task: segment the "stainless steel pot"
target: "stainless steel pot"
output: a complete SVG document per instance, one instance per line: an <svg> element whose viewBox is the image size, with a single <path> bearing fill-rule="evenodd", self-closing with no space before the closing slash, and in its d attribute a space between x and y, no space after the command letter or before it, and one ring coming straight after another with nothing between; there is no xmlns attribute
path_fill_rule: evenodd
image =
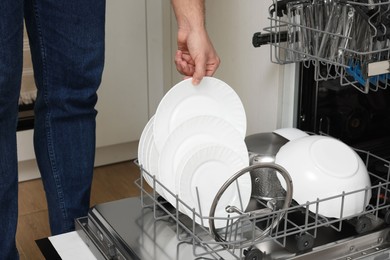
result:
<svg viewBox="0 0 390 260"><path fill-rule="evenodd" d="M250 135L245 138L245 142L249 151L250 165L262 163L275 163L275 157L280 148L289 141L289 140L275 133L257 133L259 134ZM277 176L278 173L273 169L261 168L250 172L252 183L252 197L257 199L268 200L282 198L285 196L285 191L282 187Z"/></svg>

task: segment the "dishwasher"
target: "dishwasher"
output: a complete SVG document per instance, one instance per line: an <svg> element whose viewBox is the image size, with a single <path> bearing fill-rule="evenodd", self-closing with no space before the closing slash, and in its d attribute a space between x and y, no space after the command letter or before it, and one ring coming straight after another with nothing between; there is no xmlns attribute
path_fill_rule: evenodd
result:
<svg viewBox="0 0 390 260"><path fill-rule="evenodd" d="M192 218L175 209L188 206L181 199L160 182L139 163L140 177L136 182L141 196L97 205L90 209L88 216L76 220L76 230L98 259L179 259L204 259L287 260L332 259L347 260L360 259L379 260L390 259L390 161L369 151L353 148L365 163L371 182L370 187L302 204L293 201L293 186L287 172L277 164L252 160L250 165L236 173L221 187L214 199L209 216L202 216L192 209ZM269 10L270 27L264 28L265 33L255 33L252 40L255 47L270 45L272 61L278 64L297 63L314 67L313 73L316 81L338 80L341 86L351 86L363 94L387 89L390 66L390 29L390 2L374 0L347 1L343 0L315 0L309 1L273 0ZM228 187L235 184L237 178L245 174L251 175L253 186L259 174L280 174L286 183L286 189L271 196L252 196L248 207L244 210L226 205L226 209L231 215L221 219L214 216L213 211ZM363 212L346 217L328 218L317 213L322 204L334 200L342 202L334 205L343 212L343 200L357 192L373 195ZM175 196L175 203L169 203L156 191L163 191ZM154 181L151 189L144 181L145 174ZM224 227L215 228L215 221L224 221ZM249 150L250 158L257 159L257 154ZM208 223L208 227L199 224L195 219Z"/></svg>

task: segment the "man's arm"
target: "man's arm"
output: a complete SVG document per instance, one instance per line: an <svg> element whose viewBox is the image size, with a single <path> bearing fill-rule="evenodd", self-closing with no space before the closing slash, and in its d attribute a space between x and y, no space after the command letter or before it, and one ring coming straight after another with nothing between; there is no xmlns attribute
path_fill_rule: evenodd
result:
<svg viewBox="0 0 390 260"><path fill-rule="evenodd" d="M220 64L220 60L210 40L205 27L205 9L204 0L171 0L171 1L178 25L178 32L177 39L178 49L176 52L175 59L176 67L179 72L187 77L193 77L193 83L197 86L204 76L212 76L215 72Z"/></svg>
<svg viewBox="0 0 390 260"><path fill-rule="evenodd" d="M195 30L205 30L205 9L204 0L171 0L178 24L178 27L181 28L187 29L191 28Z"/></svg>

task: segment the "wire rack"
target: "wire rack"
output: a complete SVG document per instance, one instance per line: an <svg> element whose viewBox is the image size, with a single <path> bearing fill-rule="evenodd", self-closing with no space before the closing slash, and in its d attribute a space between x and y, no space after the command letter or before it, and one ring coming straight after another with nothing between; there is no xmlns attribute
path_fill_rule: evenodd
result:
<svg viewBox="0 0 390 260"><path fill-rule="evenodd" d="M269 43L271 47L271 61L280 64L303 62L307 67L312 63L315 67L315 79L319 81L331 79L339 79L342 86L350 85L364 93L388 88L389 83L390 45L390 1L374 0L359 0L355 1L335 0L304 0L300 1L282 0L274 0L269 9L269 16L270 26L263 29L269 33Z"/></svg>
<svg viewBox="0 0 390 260"><path fill-rule="evenodd" d="M347 227L352 226L356 235L368 233L381 227L386 227L390 222L390 162L368 152L354 149L365 162L371 181L371 187L347 193L343 192L336 196L309 202L300 205L291 199L288 188L285 196L281 197L263 199L259 198L252 198L250 205L244 210L236 210L234 214L222 219L227 223L225 227L216 230L212 225L205 227L197 223L195 218L202 219L203 223L212 223L218 219L213 214L200 215L191 205L187 205L178 195L169 190L141 165L139 165L141 177L135 182L140 189L140 195L143 207L151 207L154 211L155 220L163 219L173 221L177 227L177 239L185 243L191 243L193 247L193 254L201 259L242 259L252 248L260 248L268 243L272 243L284 248L291 248L290 242L292 237L296 241L294 254L311 249L321 230L325 228L334 232L342 232ZM363 192L367 197L371 192L372 196L367 206L363 205L364 210L360 213L346 217L343 216L344 201L358 192ZM279 174L283 174L284 169L276 165L266 164L251 165L236 174L223 186L234 185L235 179L244 174L250 174L255 168L271 168ZM322 204L332 202L335 207L340 207L340 218L327 218L319 214L318 211ZM155 190L175 196L175 205L170 204L159 195ZM181 206L192 210L192 216L183 214L178 210ZM146 183L143 177L147 176L153 179L152 190ZM226 187L222 187L214 200L214 204L218 203L218 198L224 191ZM288 183L289 174L283 176ZM227 204L225 210L231 210Z"/></svg>

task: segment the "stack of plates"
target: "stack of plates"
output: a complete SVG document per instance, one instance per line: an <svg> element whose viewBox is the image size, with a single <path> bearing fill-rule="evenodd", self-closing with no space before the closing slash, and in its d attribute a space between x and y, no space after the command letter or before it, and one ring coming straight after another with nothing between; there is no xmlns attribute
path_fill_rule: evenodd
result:
<svg viewBox="0 0 390 260"><path fill-rule="evenodd" d="M233 89L220 80L206 76L198 86L193 86L190 79L184 80L173 87L162 99L155 114L146 125L140 139L138 154L138 160L143 167L167 188L152 184L154 179L144 173L145 179L152 187L156 187L158 193L174 206L178 206L180 211L193 218L193 209L201 216L208 217L211 205L219 189L234 174L249 165L248 151L244 140L246 132L246 117L244 108L240 99ZM245 210L250 198L252 185L249 173L244 175L237 179L237 185L232 185L223 194L216 209L215 218L225 218L228 214L225 210L225 206L235 206L240 209ZM215 220L216 228L226 226L226 220ZM194 218L198 223L208 226L208 219ZM177 204L176 195L185 203Z"/></svg>

